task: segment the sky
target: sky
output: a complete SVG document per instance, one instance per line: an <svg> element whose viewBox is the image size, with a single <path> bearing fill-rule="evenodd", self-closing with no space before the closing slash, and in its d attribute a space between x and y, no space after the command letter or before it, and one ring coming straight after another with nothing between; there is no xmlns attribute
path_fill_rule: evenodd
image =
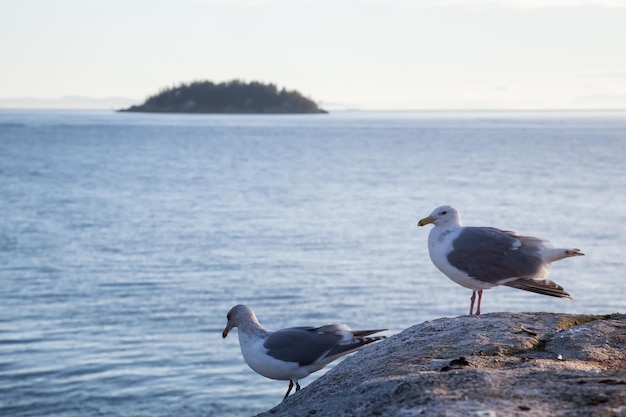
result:
<svg viewBox="0 0 626 417"><path fill-rule="evenodd" d="M420 110L464 109L626 109L626 0L19 0L0 0L0 107L28 106L35 97L52 106L60 99L92 98L90 106L111 106L122 99L137 105L162 89L197 80L220 82L236 79L263 82L298 91L328 109Z"/></svg>

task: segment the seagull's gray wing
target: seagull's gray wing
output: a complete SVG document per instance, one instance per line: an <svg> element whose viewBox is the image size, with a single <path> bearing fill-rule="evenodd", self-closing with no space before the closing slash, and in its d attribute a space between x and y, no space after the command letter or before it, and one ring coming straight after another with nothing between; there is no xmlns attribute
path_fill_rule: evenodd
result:
<svg viewBox="0 0 626 417"><path fill-rule="evenodd" d="M447 260L455 267L468 273L471 277L494 284L500 284L512 278L532 277L539 272L543 264L539 251L543 247L544 241L533 237L520 236L513 232L487 227L465 227L453 242L453 249L448 255Z"/></svg>
<svg viewBox="0 0 626 417"><path fill-rule="evenodd" d="M297 362L301 366L310 365L328 354L337 344L342 338L340 334L317 332L315 328L306 328L300 327L280 330L272 333L266 340L263 346L268 350L267 354L279 360L289 362Z"/></svg>

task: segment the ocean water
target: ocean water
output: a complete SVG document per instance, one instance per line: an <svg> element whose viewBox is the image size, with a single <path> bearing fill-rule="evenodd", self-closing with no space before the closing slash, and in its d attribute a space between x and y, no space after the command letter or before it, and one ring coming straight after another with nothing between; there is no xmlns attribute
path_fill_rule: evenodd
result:
<svg viewBox="0 0 626 417"><path fill-rule="evenodd" d="M0 416L248 416L271 408L281 400L288 383L266 379L252 372L241 359L236 331L223 341L221 335L229 308L238 303L249 304L268 328L345 322L355 328L388 328L387 336L426 320L468 314L470 291L451 282L430 263L426 243L429 228L418 228L415 223L443 203L459 208L465 225L491 225L549 239L554 245L581 248L587 256L554 263L551 277L573 295L574 301L557 299L505 288L486 291L482 311L546 311L580 313L626 312L624 261L626 236L626 112L431 112L411 113L339 112L328 115L285 116L149 115L91 111L0 111L0 117ZM323 370L302 381L304 386L323 374Z"/></svg>

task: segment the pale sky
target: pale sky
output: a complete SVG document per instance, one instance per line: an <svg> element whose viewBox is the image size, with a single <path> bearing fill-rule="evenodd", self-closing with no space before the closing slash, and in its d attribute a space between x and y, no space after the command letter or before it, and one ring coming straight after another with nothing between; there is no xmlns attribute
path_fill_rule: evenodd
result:
<svg viewBox="0 0 626 417"><path fill-rule="evenodd" d="M626 0L18 0L0 0L0 99L33 97L50 99L77 95L97 98L120 97L134 99L137 104L163 88L195 80L227 81L233 79L267 82L299 91L327 108L392 109L515 109L626 108Z"/></svg>

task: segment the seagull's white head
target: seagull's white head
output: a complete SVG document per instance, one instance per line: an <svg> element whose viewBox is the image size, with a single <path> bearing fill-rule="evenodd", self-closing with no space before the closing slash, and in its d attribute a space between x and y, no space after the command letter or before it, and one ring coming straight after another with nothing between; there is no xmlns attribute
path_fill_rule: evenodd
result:
<svg viewBox="0 0 626 417"><path fill-rule="evenodd" d="M222 338L226 338L230 331L235 327L244 326L252 324L255 325L259 325L258 319L255 314L251 308L245 305L236 305L230 309L227 315L227 324L222 334Z"/></svg>
<svg viewBox="0 0 626 417"><path fill-rule="evenodd" d="M461 219L460 215L457 210L450 206L445 205L437 208L428 216L418 221L418 226L424 226L431 223L437 226L461 226Z"/></svg>

